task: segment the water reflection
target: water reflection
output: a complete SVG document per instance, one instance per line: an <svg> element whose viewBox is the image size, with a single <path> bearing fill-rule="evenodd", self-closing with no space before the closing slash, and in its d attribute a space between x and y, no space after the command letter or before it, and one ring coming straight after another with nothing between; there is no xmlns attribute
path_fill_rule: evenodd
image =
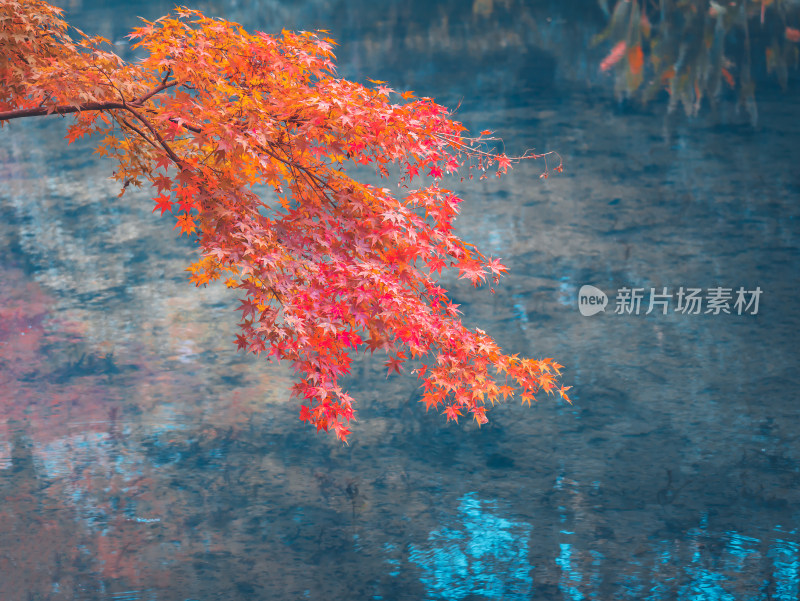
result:
<svg viewBox="0 0 800 601"><path fill-rule="evenodd" d="M426 543L422 545L409 544L409 561L422 569L421 581L425 584L428 594L435 598L459 601L471 595L478 595L490 599L522 600L531 598L532 582L528 545L532 526L523 522L514 522L499 516L495 501L482 501L473 493L469 493L460 498L459 517L453 529L446 526L431 532Z"/></svg>
<svg viewBox="0 0 800 601"><path fill-rule="evenodd" d="M427 598L459 601L466 598L508 599L557 598L576 601L587 599L645 599L652 601L680 598L716 601L775 599L786 601L797 599L800 580L797 530L787 531L776 525L766 542L734 531L715 533L708 531L708 514L700 516L698 524L676 539L654 541L628 555L624 563L618 558L609 561L600 550L585 548L593 543L580 529L568 530L577 524L564 518L556 547L551 550L551 568L540 566L539 573L552 572L546 580L557 583L555 587L533 581L534 568L529 562L529 544L541 552L542 541L533 524L507 519L494 501L481 501L474 492L459 498L459 505L452 515L443 519L444 525L429 534L425 543L409 545L408 561L420 567Z"/></svg>

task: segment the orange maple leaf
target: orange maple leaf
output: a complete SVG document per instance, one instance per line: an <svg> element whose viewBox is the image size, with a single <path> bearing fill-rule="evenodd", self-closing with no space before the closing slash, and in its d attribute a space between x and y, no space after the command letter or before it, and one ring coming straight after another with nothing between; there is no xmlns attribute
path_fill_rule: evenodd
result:
<svg viewBox="0 0 800 601"><path fill-rule="evenodd" d="M643 69L644 61L643 51L641 47L638 43L627 51L628 62L630 70L633 75L639 75Z"/></svg>
<svg viewBox="0 0 800 601"><path fill-rule="evenodd" d="M176 224L173 228L174 229L180 228L180 233L187 235L195 231L196 227L191 215L184 213L178 217Z"/></svg>

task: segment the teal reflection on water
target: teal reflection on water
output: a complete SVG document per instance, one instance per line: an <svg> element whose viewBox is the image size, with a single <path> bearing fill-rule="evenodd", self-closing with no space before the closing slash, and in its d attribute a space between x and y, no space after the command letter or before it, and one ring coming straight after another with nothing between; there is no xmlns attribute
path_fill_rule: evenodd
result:
<svg viewBox="0 0 800 601"><path fill-rule="evenodd" d="M772 598L784 601L796 600L800 591L800 565L798 561L798 546L796 542L776 538L776 543L771 552L774 568L773 576L775 583L775 592Z"/></svg>
<svg viewBox="0 0 800 601"><path fill-rule="evenodd" d="M550 564L538 566L544 575L555 566L557 587L549 587L544 581L534 586L533 567L528 555L534 527L529 523L505 518L496 501L481 500L474 492L460 498L456 515L444 520L441 527L430 532L425 543L409 545L408 560L422 571L420 579L426 590L426 598L459 601L477 596L487 599L555 599L566 601L607 598L664 601L675 598L693 601L796 601L800 596L800 553L795 530L788 531L776 526L767 540L745 535L733 530L715 534L709 530L707 513L701 514L698 525L683 532L675 532L675 538L654 541L644 553L652 562L628 557L622 570L616 561L591 548L593 541L572 530L561 530ZM400 575L397 561L388 561L392 576ZM535 548L542 550L547 547L546 537L536 542ZM394 551L395 547L389 544L384 551Z"/></svg>
<svg viewBox="0 0 800 601"><path fill-rule="evenodd" d="M458 601L472 594L481 595L489 599L520 600L529 599L533 584L528 556L531 525L523 522L512 521L499 516L495 501L479 500L474 493L469 493L460 498L459 512L460 524L454 528L445 527L431 532L426 543L421 545L409 545L409 560L419 566L423 573L421 580L426 587L430 598Z"/></svg>
<svg viewBox="0 0 800 601"><path fill-rule="evenodd" d="M572 553L571 544L567 543L563 543L559 545L560 547L560 554L556 559L556 563L562 571L562 578L559 586L564 593L565 598L575 601L581 601L585 598L576 585L582 581L582 574L572 568L570 558Z"/></svg>

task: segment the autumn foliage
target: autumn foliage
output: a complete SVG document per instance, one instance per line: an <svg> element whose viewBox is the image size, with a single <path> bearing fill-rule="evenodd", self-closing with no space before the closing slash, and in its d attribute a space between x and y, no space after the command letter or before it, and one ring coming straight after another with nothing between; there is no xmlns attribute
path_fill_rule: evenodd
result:
<svg viewBox="0 0 800 601"><path fill-rule="evenodd" d="M451 267L476 286L507 271L498 259L487 258L455 234L452 226L462 200L439 184L442 177L473 169L505 172L514 162L543 155L506 156L487 152L487 131L472 139L444 107L408 92L399 95L380 81L369 87L336 77L332 41L320 33L249 34L238 25L183 8L133 31L129 38L148 53L143 60L130 64L108 50L108 41L69 29L58 9L38 0L0 1L0 123L20 117L73 114L68 141L92 134L101 139L97 152L118 162L113 175L125 189L148 181L155 189L155 212L174 215L176 228L197 241L201 257L190 267L191 279L198 286L220 279L241 291L241 331L236 340L239 349L291 362L298 376L293 392L302 399L300 418L345 440L354 400L340 387L340 378L349 372L352 354L368 349L386 352L389 374L411 360L423 384L422 402L453 419L468 414L484 424L487 405L516 392L525 403L540 391L566 393L557 383L560 366L551 359L535 360L504 354L483 330L466 328L435 274ZM358 182L347 171L362 164L399 180L395 191Z"/></svg>

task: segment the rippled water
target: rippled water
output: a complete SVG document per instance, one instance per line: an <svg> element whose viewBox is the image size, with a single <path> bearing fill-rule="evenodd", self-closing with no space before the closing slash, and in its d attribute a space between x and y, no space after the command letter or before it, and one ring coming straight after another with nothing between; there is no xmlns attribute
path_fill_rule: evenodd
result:
<svg viewBox="0 0 800 601"><path fill-rule="evenodd" d="M646 111L619 105L598 85L581 85L559 73L550 88L537 92L510 60L499 88L488 69L473 80L489 82L461 107L460 117L474 130L492 127L511 149L558 150L565 158L566 173L542 182L540 165L521 166L505 178L465 186L461 235L504 259L512 272L493 296L445 278L469 321L492 333L507 351L558 358L575 395L572 407L547 399L530 409L511 403L492 409L487 427L449 423L420 407L411 377L385 378L381 359L357 361L349 388L360 408L349 447L300 425L287 369L234 353L235 295L219 288L194 290L184 274L193 250L153 214L146 192L117 198L107 164L63 142L64 124L56 119L17 123L0 133L0 395L0 598L138 601L236 599L618 599L799 599L800 495L797 316L800 110L793 96L761 94L759 129L740 126L736 116L665 121L659 104ZM650 289L711 288L762 289L757 315L645 312ZM424 79L435 68L391 59L390 74L450 103L470 93L469 70ZM345 28L364 34L355 48L390 42L368 31L416 32L421 26L395 14L395 24ZM578 290L588 283L609 295L606 311L587 318L578 311ZM89 30L93 16L113 35L132 26L124 4L113 21L91 5L76 15ZM645 302L639 315L615 313L617 290L644 288ZM274 5L279 17L311 28L314 5ZM266 19L261 11L231 4L216 8L219 13ZM342 50L344 73L363 74L354 50ZM153 2L151 18L169 8Z"/></svg>

